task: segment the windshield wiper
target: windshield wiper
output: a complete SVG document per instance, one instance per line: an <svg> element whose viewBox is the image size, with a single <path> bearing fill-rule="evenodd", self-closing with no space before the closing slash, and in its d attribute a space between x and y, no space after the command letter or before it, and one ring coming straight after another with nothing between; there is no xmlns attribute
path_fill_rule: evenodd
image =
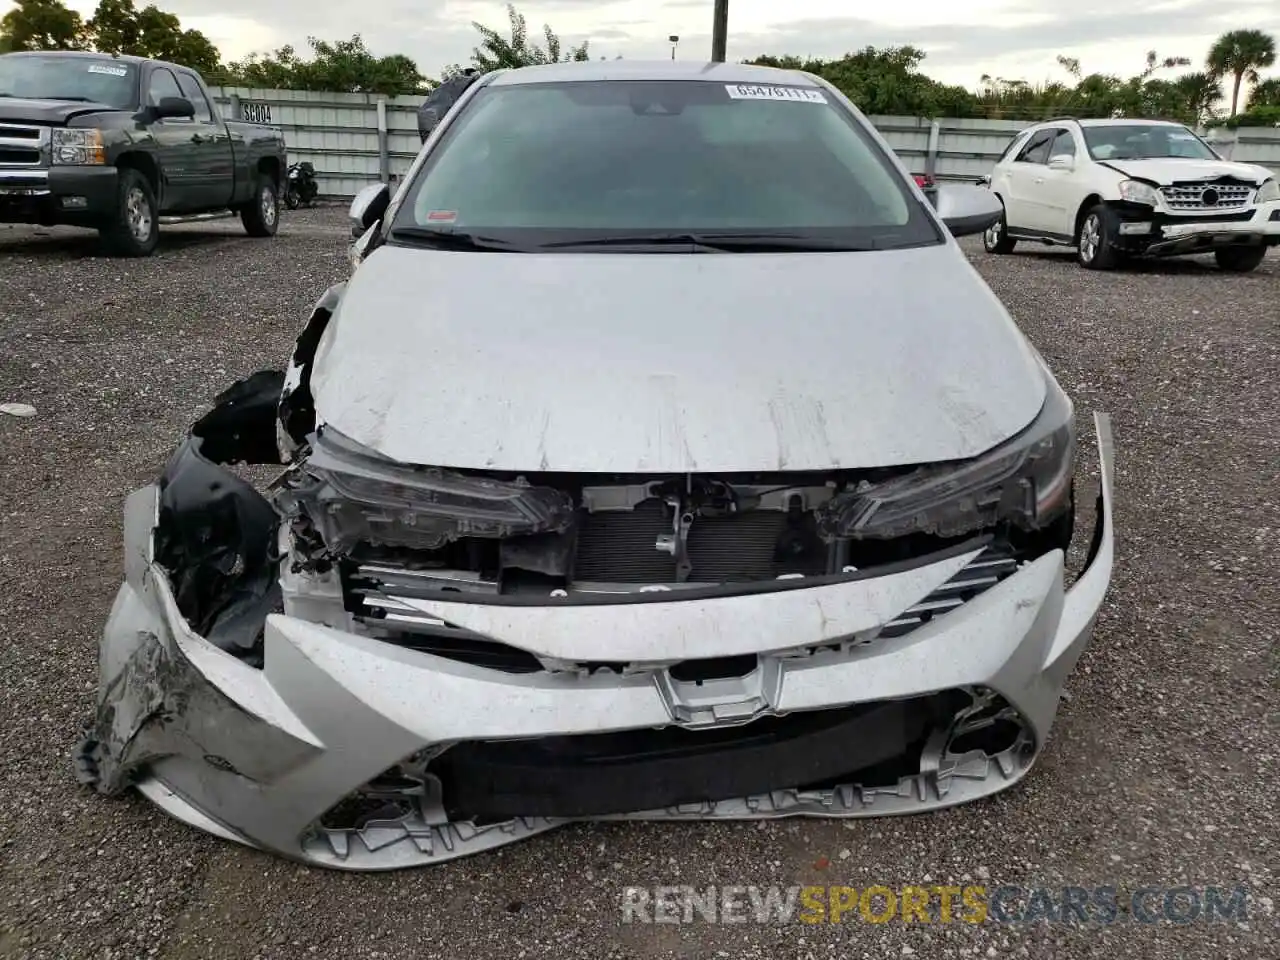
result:
<svg viewBox="0 0 1280 960"><path fill-rule="evenodd" d="M413 226L402 226L391 229L390 236L392 240L403 240L444 249L487 250L498 250L510 252L525 252L526 248L519 247L504 240L463 232L445 231Z"/></svg>
<svg viewBox="0 0 1280 960"><path fill-rule="evenodd" d="M699 248L719 252L851 251L863 251L881 248L875 242L857 243L824 240L793 234L713 233L659 233L585 238L574 240L556 241L539 245L541 249L558 248L580 248L630 246L678 246Z"/></svg>

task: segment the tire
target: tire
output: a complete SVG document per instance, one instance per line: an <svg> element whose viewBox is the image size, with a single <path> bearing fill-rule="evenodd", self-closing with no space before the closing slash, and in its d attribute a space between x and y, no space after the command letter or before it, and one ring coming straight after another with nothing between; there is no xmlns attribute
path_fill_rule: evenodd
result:
<svg viewBox="0 0 1280 960"><path fill-rule="evenodd" d="M159 213L154 191L146 177L140 171L130 168L123 168L118 171L116 209L112 220L99 229L100 240L110 256L136 258L149 257L157 247L159 234Z"/></svg>
<svg viewBox="0 0 1280 960"><path fill-rule="evenodd" d="M240 214L243 226L249 236L263 238L272 237L277 233L279 222L279 210L280 200L276 183L269 177L260 175L255 183L252 200L241 209Z"/></svg>
<svg viewBox="0 0 1280 960"><path fill-rule="evenodd" d="M1215 259L1219 268L1225 271L1234 272L1248 272L1257 268L1262 262L1265 257L1267 248L1261 245L1248 247L1229 247L1215 251Z"/></svg>
<svg viewBox="0 0 1280 960"><path fill-rule="evenodd" d="M1118 266L1122 258L1115 245L1115 221L1109 208L1104 204L1098 204L1087 211L1082 221L1076 238L1078 263L1086 269L1101 270L1110 270Z"/></svg>
<svg viewBox="0 0 1280 960"><path fill-rule="evenodd" d="M298 190L291 185L286 191L285 198L285 204L289 210L297 209L300 204L300 199Z"/></svg>
<svg viewBox="0 0 1280 960"><path fill-rule="evenodd" d="M987 253L1002 255L1012 253L1018 242L1008 236L1007 227L1007 220L1003 210L1000 219L986 230L983 234L983 245Z"/></svg>

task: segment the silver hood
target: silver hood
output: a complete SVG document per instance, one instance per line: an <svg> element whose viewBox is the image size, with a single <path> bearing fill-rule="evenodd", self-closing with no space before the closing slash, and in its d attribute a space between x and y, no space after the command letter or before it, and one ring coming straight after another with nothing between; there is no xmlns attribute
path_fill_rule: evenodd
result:
<svg viewBox="0 0 1280 960"><path fill-rule="evenodd" d="M319 346L311 381L318 418L357 442L402 462L494 470L643 473L815 470L897 465L973 457L1015 434L1037 415L1046 393L1045 374L1005 309L953 244L899 251L774 254L504 254L382 247L358 268Z"/></svg>

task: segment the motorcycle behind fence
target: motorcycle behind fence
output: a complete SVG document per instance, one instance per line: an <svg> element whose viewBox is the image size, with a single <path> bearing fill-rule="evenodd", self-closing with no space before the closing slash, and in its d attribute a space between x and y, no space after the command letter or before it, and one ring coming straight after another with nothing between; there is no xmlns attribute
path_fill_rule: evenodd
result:
<svg viewBox="0 0 1280 960"><path fill-rule="evenodd" d="M315 179L315 172L313 164L306 161L292 163L288 168L285 198L286 206L290 209L295 209L301 206L311 206L318 194L318 186Z"/></svg>

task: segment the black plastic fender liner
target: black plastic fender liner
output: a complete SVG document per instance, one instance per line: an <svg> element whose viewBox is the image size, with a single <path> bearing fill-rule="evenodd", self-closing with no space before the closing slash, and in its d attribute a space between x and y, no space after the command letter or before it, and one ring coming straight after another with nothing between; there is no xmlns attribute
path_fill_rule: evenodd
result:
<svg viewBox="0 0 1280 960"><path fill-rule="evenodd" d="M159 480L159 513L154 535L155 561L169 573L177 605L192 629L223 650L241 654L256 647L268 613L281 602L275 543L278 516L274 508L251 484L203 456L203 440L193 434L172 455Z"/></svg>
<svg viewBox="0 0 1280 960"><path fill-rule="evenodd" d="M289 444L296 450L304 445L316 426L316 413L310 385L313 362L321 340L345 292L346 282L330 286L317 301L303 329L297 338L278 398L278 416L281 433L280 440Z"/></svg>
<svg viewBox="0 0 1280 960"><path fill-rule="evenodd" d="M210 464L281 464L275 431L276 413L285 379L284 370L263 370L235 383L216 398L212 409L193 424L190 434L201 441L200 453Z"/></svg>

